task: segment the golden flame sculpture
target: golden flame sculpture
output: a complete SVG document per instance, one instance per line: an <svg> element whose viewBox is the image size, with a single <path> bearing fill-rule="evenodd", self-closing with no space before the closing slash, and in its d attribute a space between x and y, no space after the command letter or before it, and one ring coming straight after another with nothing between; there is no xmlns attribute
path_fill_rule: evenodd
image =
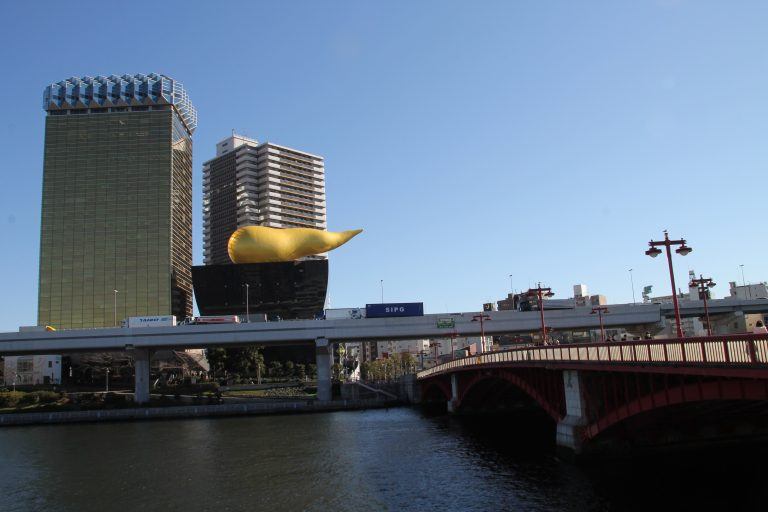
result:
<svg viewBox="0 0 768 512"><path fill-rule="evenodd" d="M234 264L252 263L283 262L295 260L302 257L318 254L332 250L342 245L361 232L361 229L338 232L331 232L306 228L273 228L262 226L246 226L238 229L232 234L228 242L228 254Z"/></svg>

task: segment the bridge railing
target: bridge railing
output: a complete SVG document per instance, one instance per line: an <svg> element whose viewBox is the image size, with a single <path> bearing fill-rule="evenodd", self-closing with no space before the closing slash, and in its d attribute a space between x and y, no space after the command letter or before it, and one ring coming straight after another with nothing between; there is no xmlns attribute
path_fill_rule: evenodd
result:
<svg viewBox="0 0 768 512"><path fill-rule="evenodd" d="M602 343L580 343L518 348L463 357L417 373L419 379L461 367L530 362L593 362L625 364L648 363L668 363L694 365L755 365L768 364L768 334L741 334L741 335L672 339L642 340Z"/></svg>

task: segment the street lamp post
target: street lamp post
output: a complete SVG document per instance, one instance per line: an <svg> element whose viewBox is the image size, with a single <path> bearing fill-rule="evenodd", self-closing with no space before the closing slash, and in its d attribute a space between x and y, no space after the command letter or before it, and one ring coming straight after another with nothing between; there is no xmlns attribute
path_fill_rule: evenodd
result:
<svg viewBox="0 0 768 512"><path fill-rule="evenodd" d="M747 288L744 272L744 264L740 264L740 266L742 277L742 284L744 288L746 298L751 299L751 289Z"/></svg>
<svg viewBox="0 0 768 512"><path fill-rule="evenodd" d="M249 304L249 283L245 283L244 285L246 290L246 323L250 323Z"/></svg>
<svg viewBox="0 0 768 512"><path fill-rule="evenodd" d="M490 316L484 313L480 313L479 315L473 315L472 322L480 321L481 338L481 342L482 352L485 352L485 344L484 325L484 321L491 320Z"/></svg>
<svg viewBox="0 0 768 512"><path fill-rule="evenodd" d="M636 305L635 293L633 277L633 268L630 268L628 271L630 275L632 293L633 301L633 305Z"/></svg>
<svg viewBox="0 0 768 512"><path fill-rule="evenodd" d="M509 275L510 283L510 291L514 296L513 279L513 275L511 274Z"/></svg>
<svg viewBox="0 0 768 512"><path fill-rule="evenodd" d="M109 392L109 377L110 369L108 368L106 368L106 392Z"/></svg>
<svg viewBox="0 0 768 512"><path fill-rule="evenodd" d="M605 343L605 333L603 321L603 314L609 312L608 308L605 306L592 307L591 314L598 314L600 326L601 338L601 343Z"/></svg>
<svg viewBox="0 0 768 512"><path fill-rule="evenodd" d="M708 308L708 302L709 288L716 286L716 283L710 278L705 278L700 274L700 279L692 279L689 285L690 287L694 287L698 288L699 296L703 299L706 320L708 337L712 335L710 319Z"/></svg>
<svg viewBox="0 0 768 512"><path fill-rule="evenodd" d="M544 314L544 297L552 297L554 294L549 287L542 288L541 283L538 283L537 288L531 288L525 293L529 297L537 297L540 315L541 327L542 344L546 344L547 338Z"/></svg>
<svg viewBox="0 0 768 512"><path fill-rule="evenodd" d="M675 314L677 332L678 338L682 338L683 334L676 288L671 253L671 247L678 245L681 246L674 251L684 257L693 250L686 244L686 239L672 240L669 238L667 230L664 230L664 240L660 241L649 241L649 249L645 251L645 254L654 258L663 252L658 247L662 246L665 247L668 262L672 292L672 296Z"/></svg>
<svg viewBox="0 0 768 512"><path fill-rule="evenodd" d="M434 362L435 367L438 363L438 350L440 346L439 342L434 341L429 343L430 348L434 347L435 351Z"/></svg>
<svg viewBox="0 0 768 512"><path fill-rule="evenodd" d="M114 326L117 327L117 297L118 291L119 290L115 289L113 290L114 294L114 299L113 318Z"/></svg>
<svg viewBox="0 0 768 512"><path fill-rule="evenodd" d="M384 279L380 280L381 302L383 304L384 302L384 291L383 280Z"/></svg>

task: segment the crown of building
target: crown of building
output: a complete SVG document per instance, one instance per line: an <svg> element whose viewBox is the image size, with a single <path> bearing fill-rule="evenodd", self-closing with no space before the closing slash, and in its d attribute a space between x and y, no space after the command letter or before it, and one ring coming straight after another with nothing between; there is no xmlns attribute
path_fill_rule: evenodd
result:
<svg viewBox="0 0 768 512"><path fill-rule="evenodd" d="M79 78L73 77L48 85L44 90L43 109L47 111L58 110L159 105L173 105L191 133L195 130L197 123L197 113L181 83L165 75L150 73L146 74L100 76L92 77L86 76Z"/></svg>

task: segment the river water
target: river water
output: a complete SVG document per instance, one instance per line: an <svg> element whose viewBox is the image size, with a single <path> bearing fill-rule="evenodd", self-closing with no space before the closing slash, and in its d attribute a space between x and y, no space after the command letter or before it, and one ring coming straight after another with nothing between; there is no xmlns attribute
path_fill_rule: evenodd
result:
<svg viewBox="0 0 768 512"><path fill-rule="evenodd" d="M576 466L555 458L551 425L521 426L512 418L461 419L444 416L430 417L415 409L395 409L300 415L0 428L0 511L224 511L359 511L398 510L481 511L503 510L540 511L666 510L676 503L678 509L766 510L764 454L754 450L731 452L723 458L704 454L669 457L662 461L625 461Z"/></svg>

